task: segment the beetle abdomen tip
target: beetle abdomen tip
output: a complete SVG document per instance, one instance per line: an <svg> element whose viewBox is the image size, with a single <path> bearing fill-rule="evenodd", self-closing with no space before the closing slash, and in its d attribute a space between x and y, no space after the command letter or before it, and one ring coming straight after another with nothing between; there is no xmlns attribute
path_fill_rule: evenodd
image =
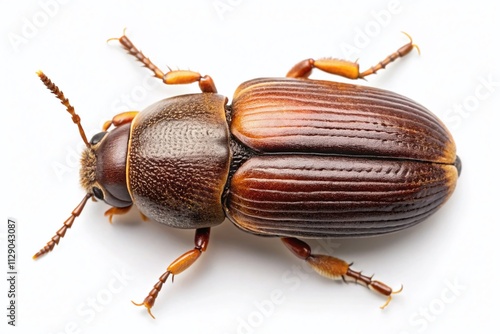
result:
<svg viewBox="0 0 500 334"><path fill-rule="evenodd" d="M456 167L458 174L459 177L461 173L462 165L461 160L457 154L456 159L454 163L455 168Z"/></svg>

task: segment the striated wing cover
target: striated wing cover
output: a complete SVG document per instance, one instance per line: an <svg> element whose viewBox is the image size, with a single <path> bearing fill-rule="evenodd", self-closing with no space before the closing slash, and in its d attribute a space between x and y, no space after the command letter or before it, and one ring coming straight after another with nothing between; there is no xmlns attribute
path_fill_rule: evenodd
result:
<svg viewBox="0 0 500 334"><path fill-rule="evenodd" d="M242 84L235 93L232 106L231 132L241 142L257 153L237 169L230 182L225 204L227 216L241 229L260 235L319 237L369 236L393 232L412 226L425 219L439 208L453 192L459 173L454 141L445 126L428 110L406 97L384 90L334 82L290 79L257 79Z"/></svg>
<svg viewBox="0 0 500 334"><path fill-rule="evenodd" d="M259 152L286 152L327 153L397 158L448 163L455 163L455 144L449 132L439 119L425 108L408 98L386 90L342 83L324 81L279 78L275 79L256 79L242 84L233 95L231 131L240 142Z"/></svg>

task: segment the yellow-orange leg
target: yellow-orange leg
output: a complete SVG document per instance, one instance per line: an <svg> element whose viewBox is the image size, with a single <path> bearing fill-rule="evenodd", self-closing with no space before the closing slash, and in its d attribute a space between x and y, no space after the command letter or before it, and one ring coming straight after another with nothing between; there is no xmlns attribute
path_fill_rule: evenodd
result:
<svg viewBox="0 0 500 334"><path fill-rule="evenodd" d="M342 260L331 256L325 255L312 254L310 246L306 243L298 239L286 237L281 239L287 248L298 257L304 260L319 274L330 279L341 279L345 282L351 281L366 286L371 290L388 297L386 301L381 307L382 309L386 307L392 299L392 295L399 293L402 289L395 291L384 283L378 281L372 280L373 275L371 277L363 275L359 272L355 271L350 268L351 265Z"/></svg>
<svg viewBox="0 0 500 334"><path fill-rule="evenodd" d="M166 73L164 73L139 50L134 45L124 33L120 38L112 38L108 40L118 40L125 49L126 50L146 67L152 71L155 77L161 79L166 84L188 84L198 82L200 88L202 92L211 93L218 93L212 78L208 75L202 76L200 73L188 70L170 70Z"/></svg>
<svg viewBox="0 0 500 334"><path fill-rule="evenodd" d="M129 112L125 112L115 115L110 121L106 121L103 126L103 131L107 131L110 127L112 125L116 127L125 124L132 122L132 120L136 117L139 112L137 111L127 111Z"/></svg>
<svg viewBox="0 0 500 334"><path fill-rule="evenodd" d="M112 223L112 219L114 215L121 215L125 214L129 212L132 206L132 205L129 206L120 208L116 207L112 207L105 212L104 214L105 216L109 216L109 222ZM148 219L147 215L146 217L142 212L139 212L140 216L143 221L147 221Z"/></svg>
<svg viewBox="0 0 500 334"><path fill-rule="evenodd" d="M148 221L148 217L141 212L139 210L139 213L141 217L142 221Z"/></svg>
<svg viewBox="0 0 500 334"><path fill-rule="evenodd" d="M110 223L112 223L112 219L114 215L121 215L125 214L129 212L132 206L131 204L130 206L118 208L119 207L112 207L105 212L104 215L107 216L108 216L109 222Z"/></svg>
<svg viewBox="0 0 500 334"><path fill-rule="evenodd" d="M201 228L196 230L194 241L195 246L192 250L188 251L179 257L170 264L167 269L160 277L158 281L142 303L131 302L138 306L145 306L147 309L151 317L155 318L151 312L153 306L160 290L170 275L172 275L172 281L173 283L174 276L179 274L188 268L198 259L202 252L206 251L208 244L210 232L210 228Z"/></svg>
<svg viewBox="0 0 500 334"><path fill-rule="evenodd" d="M377 64L365 71L360 73L358 63L339 59L326 58L315 60L311 58L302 61L298 63L288 72L287 77L298 78L308 78L314 68L315 68L334 75L338 75L350 79L361 79L369 75L374 74L381 69L385 68L389 64L397 59L407 55L415 47L419 51L418 47L413 43L411 38L407 33L403 33L411 40L406 44Z"/></svg>

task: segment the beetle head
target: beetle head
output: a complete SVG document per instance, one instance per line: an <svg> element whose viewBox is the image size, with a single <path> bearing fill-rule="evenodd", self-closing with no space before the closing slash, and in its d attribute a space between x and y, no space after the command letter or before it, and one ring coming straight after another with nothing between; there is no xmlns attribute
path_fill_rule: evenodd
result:
<svg viewBox="0 0 500 334"><path fill-rule="evenodd" d="M80 175L80 184L88 193L114 207L126 207L131 205L132 201L126 183L126 162L128 147L128 140L130 129L130 124L124 124L108 132L100 132L93 136L89 144L82 153Z"/></svg>

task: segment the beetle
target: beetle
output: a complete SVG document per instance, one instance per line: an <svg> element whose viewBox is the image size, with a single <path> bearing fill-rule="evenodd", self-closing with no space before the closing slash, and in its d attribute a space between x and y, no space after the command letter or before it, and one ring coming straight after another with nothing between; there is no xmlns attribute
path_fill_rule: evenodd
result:
<svg viewBox="0 0 500 334"><path fill-rule="evenodd" d="M171 97L160 101L139 112L131 111L118 114L104 124L103 130L88 141L79 117L60 89L41 70L37 73L45 85L60 100L72 117L86 146L81 157L80 183L86 192L84 198L54 237L35 255L35 259L53 249L80 214L89 198L102 200L112 207L104 213L108 218L126 213L134 204L144 217L175 228L195 229L194 248L186 252L171 263L142 303L133 303L145 307L154 319L151 309L163 285L170 276L178 275L194 263L207 248L211 227L219 225L227 218L243 231L260 236L278 236L289 250L324 277L359 283L387 297L384 308L398 291L351 268L351 264L329 255L314 254L303 238L367 237L396 232L421 222L442 206L454 191L461 168L453 138L443 123L426 108L408 98L386 90L344 83L308 79L313 69L352 79L364 79L417 48L408 34L409 42L368 70L361 72L357 63L331 58L307 59L296 64L284 78L259 78L242 83L235 91L231 105L225 96L218 94L212 77L187 70L170 70L164 73L136 48L124 32L120 38L112 38L167 85L198 83L202 93Z"/></svg>

